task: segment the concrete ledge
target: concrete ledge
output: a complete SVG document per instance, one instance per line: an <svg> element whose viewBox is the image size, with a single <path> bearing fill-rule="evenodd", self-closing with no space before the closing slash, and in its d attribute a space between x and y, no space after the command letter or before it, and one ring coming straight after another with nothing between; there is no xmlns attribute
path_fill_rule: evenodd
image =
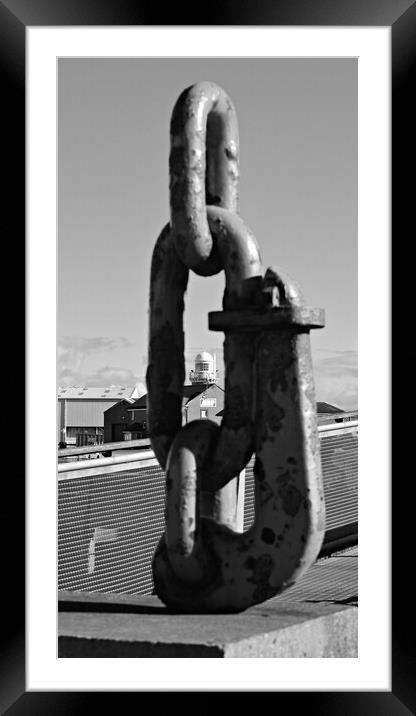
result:
<svg viewBox="0 0 416 716"><path fill-rule="evenodd" d="M95 595L82 593L82 606L78 594L61 603L59 619L58 657L110 657L131 658L165 657L169 658L182 657L225 658L334 657L349 658L357 656L357 607L327 603L304 603L274 599L236 615L186 615L170 614L156 597L127 597Z"/></svg>
<svg viewBox="0 0 416 716"><path fill-rule="evenodd" d="M358 549L355 547L326 559L318 560L298 582L280 595L238 614L197 615L171 614L157 597L85 592L59 592L58 656L62 658L83 657L119 657L146 658L150 657L254 658L258 657L273 658L299 657L332 658L357 658L358 590Z"/></svg>

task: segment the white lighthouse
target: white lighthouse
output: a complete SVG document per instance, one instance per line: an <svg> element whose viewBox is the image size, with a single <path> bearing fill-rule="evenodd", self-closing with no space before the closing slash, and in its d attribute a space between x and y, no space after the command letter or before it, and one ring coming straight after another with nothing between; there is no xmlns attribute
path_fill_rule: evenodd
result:
<svg viewBox="0 0 416 716"><path fill-rule="evenodd" d="M189 377L192 384L211 384L216 383L217 378L216 361L216 356L204 351L198 354L195 359L195 369L190 371Z"/></svg>

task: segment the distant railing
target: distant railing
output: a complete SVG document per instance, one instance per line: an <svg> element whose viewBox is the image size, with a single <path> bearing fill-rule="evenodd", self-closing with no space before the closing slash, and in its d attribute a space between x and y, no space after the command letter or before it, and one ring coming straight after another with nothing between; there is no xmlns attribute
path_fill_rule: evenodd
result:
<svg viewBox="0 0 416 716"><path fill-rule="evenodd" d="M82 446L74 448L62 448L57 450L58 462L63 462L64 458L79 458L84 455L111 453L114 451L140 449L150 448L151 443L149 438L143 439L129 440L86 446ZM318 426L318 432L322 433L331 430L337 430L346 424L349 427L358 427L358 419L351 419L357 417L356 411L342 414L342 419L347 418L347 423L337 422ZM98 462L96 466L104 464Z"/></svg>
<svg viewBox="0 0 416 716"><path fill-rule="evenodd" d="M71 458L71 462L75 458L79 459L83 455L88 455L108 453L115 451L122 450L145 449L146 447L150 447L150 438L145 439L129 440L125 440L117 442L97 444L96 445L82 446L74 448L61 448L57 450L58 462L63 462L66 458Z"/></svg>
<svg viewBox="0 0 416 716"><path fill-rule="evenodd" d="M165 490L165 476L146 440L70 449L79 451L78 456L109 449L123 451L110 457L58 463L58 585L60 590L150 594L153 588L151 568L152 555L164 528ZM326 508L326 534L320 556L356 543L358 538L358 419L342 423L334 423L318 426ZM254 460L252 458L245 470L244 530L248 528L254 519ZM139 449L128 451L132 444Z"/></svg>

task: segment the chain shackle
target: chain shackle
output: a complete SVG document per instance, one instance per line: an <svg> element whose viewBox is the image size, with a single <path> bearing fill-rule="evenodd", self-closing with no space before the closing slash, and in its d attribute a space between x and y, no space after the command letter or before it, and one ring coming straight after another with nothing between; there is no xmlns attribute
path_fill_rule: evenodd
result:
<svg viewBox="0 0 416 716"><path fill-rule="evenodd" d="M213 612L240 611L274 596L293 584L315 560L321 547L325 525L325 514L309 336L310 329L323 326L323 311L307 308L296 285L279 270L267 269L263 285L263 305L244 311L228 311L209 314L211 328L245 336L246 343L255 343L256 406L255 411L255 520L251 528L242 535L200 513L198 502L203 489L216 489L216 485L203 484L203 464L215 441L219 428L206 421L193 421L175 439L170 449L167 468L168 490L167 499L168 523L173 523L159 543L153 562L154 580L157 594L172 609L193 612L202 611Z"/></svg>
<svg viewBox="0 0 416 716"><path fill-rule="evenodd" d="M184 296L188 279L188 270L176 253L173 234L167 224L156 243L152 259L149 322L149 360L146 378L148 393L148 425L153 449L161 466L165 468L170 445L182 426L182 398L185 373L183 324ZM226 337L224 345L225 366L225 387L224 414L220 432L207 467L209 471L217 471L218 488L222 487L245 467L254 449L253 396L253 376L254 348L237 333ZM256 240L239 216L218 207L211 206L206 208L210 231L216 240L219 258L227 278L223 304L225 310L242 310L254 304L262 280L260 257Z"/></svg>
<svg viewBox="0 0 416 716"><path fill-rule="evenodd" d="M207 205L215 205L236 213L238 208L238 151L239 147L237 118L233 104L222 88L210 82L200 82L184 90L177 101L172 114L170 129L171 136L170 167L170 194L171 226L177 251L186 266L201 275L213 275L221 270L219 258L214 246L207 219Z"/></svg>

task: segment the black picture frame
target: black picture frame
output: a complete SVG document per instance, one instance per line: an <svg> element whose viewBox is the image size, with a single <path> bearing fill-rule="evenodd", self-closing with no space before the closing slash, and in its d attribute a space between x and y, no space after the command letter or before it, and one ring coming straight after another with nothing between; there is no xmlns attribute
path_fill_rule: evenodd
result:
<svg viewBox="0 0 416 716"><path fill-rule="evenodd" d="M416 55L416 3L405 0L333 0L329 3L324 0L258 0L250 5L237 0L210 3L204 11L188 4L158 7L153 3L130 0L37 0L10 0L0 3L0 61L3 72L3 133L6 155L6 182L3 194L7 229L7 245L15 248L21 261L24 251L25 217L25 31L28 26L101 25L235 25L390 26L392 31L392 145L393 227L396 245L407 247L401 239L411 233L414 196L414 190L407 177L406 166L415 167L415 148L412 138L416 118L411 101ZM21 714L70 714L97 708L97 698L104 696L106 706L120 708L119 698L126 693L25 692L25 608L24 567L25 543L24 476L22 471L7 476L7 503L13 506L13 537L2 558L5 575L3 593L7 598L2 629L3 645L0 667L2 684L0 706L2 712L14 716ZM394 520L392 650L392 692L348 692L278 693L278 706L288 696L304 703L304 709L321 714L351 714L404 715L414 712L416 705L412 667L414 627L412 591L401 585L400 559L410 543L411 501L402 498L400 484L395 487L397 514ZM400 271L400 317L411 304L411 261L402 263ZM211 710L215 693L208 693L202 701L196 692L199 712ZM411 446L412 422L410 417L405 426L401 425L401 443ZM23 357L25 353L22 346L13 369L24 375ZM169 711L175 706L169 693L169 707ZM9 323L15 325L15 315L10 315ZM377 549L377 535L373 547Z"/></svg>

